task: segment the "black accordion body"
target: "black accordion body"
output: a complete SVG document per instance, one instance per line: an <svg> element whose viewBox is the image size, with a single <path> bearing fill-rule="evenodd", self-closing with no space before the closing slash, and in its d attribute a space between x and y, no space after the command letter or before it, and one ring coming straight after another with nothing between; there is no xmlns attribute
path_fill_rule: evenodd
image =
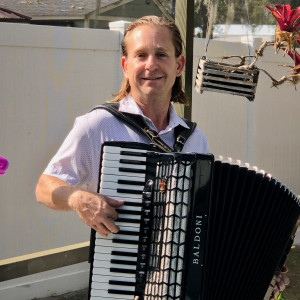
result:
<svg viewBox="0 0 300 300"><path fill-rule="evenodd" d="M114 300L136 299L197 300L239 300L263 300L273 276L282 266L292 243L291 235L300 213L299 199L286 187L270 176L242 166L216 161L212 155L173 153L161 153L151 146L137 143L115 142L108 142L103 145L101 162L99 192L112 198L125 200L125 204L118 210L119 217L116 223L120 228L120 232L103 238L92 229L90 259L91 265L90 276L89 299Z"/></svg>

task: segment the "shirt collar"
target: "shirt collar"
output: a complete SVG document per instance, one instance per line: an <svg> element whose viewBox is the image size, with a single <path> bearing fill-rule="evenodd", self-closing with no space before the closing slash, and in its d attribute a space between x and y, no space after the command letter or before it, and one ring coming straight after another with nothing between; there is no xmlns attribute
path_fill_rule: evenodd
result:
<svg viewBox="0 0 300 300"><path fill-rule="evenodd" d="M152 121L148 117L144 116L143 112L132 97L133 96L129 95L128 96L121 100L120 102L119 111L135 114L140 115L142 116L146 124L152 129L156 130L155 126ZM186 128L190 128L189 127L176 113L174 107L170 103L169 112L169 123L167 127L159 133L162 134L168 132L172 130L179 125L180 125Z"/></svg>

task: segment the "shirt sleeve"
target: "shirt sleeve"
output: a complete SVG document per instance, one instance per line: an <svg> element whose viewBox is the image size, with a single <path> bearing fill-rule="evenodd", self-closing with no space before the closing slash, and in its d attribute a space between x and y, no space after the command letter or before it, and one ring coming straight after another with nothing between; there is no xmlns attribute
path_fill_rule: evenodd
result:
<svg viewBox="0 0 300 300"><path fill-rule="evenodd" d="M87 126L86 120L82 117L78 117L75 121L74 126L55 155L51 160L44 172L46 174L54 176L62 180L71 185L89 189L89 187L92 183L91 177L93 164L92 158L93 154L93 148L90 144L89 132Z"/></svg>

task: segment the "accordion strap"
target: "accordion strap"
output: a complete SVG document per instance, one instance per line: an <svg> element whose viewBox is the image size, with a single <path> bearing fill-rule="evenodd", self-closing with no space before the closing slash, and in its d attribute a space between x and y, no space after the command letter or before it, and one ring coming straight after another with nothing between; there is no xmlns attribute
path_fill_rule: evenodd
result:
<svg viewBox="0 0 300 300"><path fill-rule="evenodd" d="M186 128L180 125L175 128L175 142L172 149L161 139L156 131L150 129L145 123L142 116L134 114L122 112L119 111L119 103L105 103L94 108L91 110L100 109L104 109L133 127L139 132L146 136L150 141L154 145L160 149L165 152L180 152L189 136L190 136L196 127L196 123L183 119L187 124L191 128Z"/></svg>

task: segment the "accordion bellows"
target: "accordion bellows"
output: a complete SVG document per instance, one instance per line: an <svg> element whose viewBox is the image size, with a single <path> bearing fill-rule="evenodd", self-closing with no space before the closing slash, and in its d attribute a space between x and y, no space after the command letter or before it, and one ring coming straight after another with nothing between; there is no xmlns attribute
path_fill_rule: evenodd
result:
<svg viewBox="0 0 300 300"><path fill-rule="evenodd" d="M224 299L263 300L273 276L282 266L292 243L291 234L299 216L300 210L299 199L286 187L272 177L241 166L214 160L213 155L170 153L160 153L150 146L132 143L111 142L104 145L101 166L100 192L125 200L124 208L119 214L120 233L105 239L94 233L91 238L92 258L90 284L90 299L134 299L157 300L161 299L174 300L209 300ZM118 183L114 191L110 192L111 180ZM139 213L134 213L131 209L135 206L139 207ZM142 179L137 175L144 172Z"/></svg>

